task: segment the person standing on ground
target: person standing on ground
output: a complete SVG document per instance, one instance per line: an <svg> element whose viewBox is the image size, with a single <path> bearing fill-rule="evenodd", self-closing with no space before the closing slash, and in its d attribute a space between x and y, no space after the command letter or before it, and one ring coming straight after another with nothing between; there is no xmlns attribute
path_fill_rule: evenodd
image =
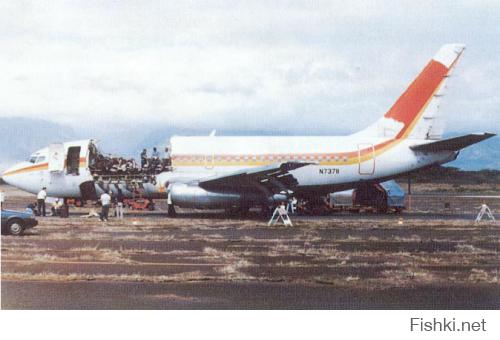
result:
<svg viewBox="0 0 500 340"><path fill-rule="evenodd" d="M108 221L108 217L111 201L111 195L106 192L104 192L100 197L99 201L100 199L102 206L102 208L100 218L101 221L106 222Z"/></svg>
<svg viewBox="0 0 500 340"><path fill-rule="evenodd" d="M43 187L37 195L37 206L40 216L46 216L46 212L45 201L47 196L46 187Z"/></svg>
<svg viewBox="0 0 500 340"><path fill-rule="evenodd" d="M123 193L121 189L118 189L117 195L116 198L117 205L116 206L116 217L119 219L123 219L124 209L124 197Z"/></svg>

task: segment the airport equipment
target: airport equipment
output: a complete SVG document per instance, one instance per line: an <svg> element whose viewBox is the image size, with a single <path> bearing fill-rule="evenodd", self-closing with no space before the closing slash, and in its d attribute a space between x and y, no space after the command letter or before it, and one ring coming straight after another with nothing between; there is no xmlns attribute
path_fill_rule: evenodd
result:
<svg viewBox="0 0 500 340"><path fill-rule="evenodd" d="M481 221L485 214L490 220L495 221L495 218L492 213L490 209L487 205L483 203L479 208L480 208L480 210L475 220L476 223Z"/></svg>
<svg viewBox="0 0 500 340"><path fill-rule="evenodd" d="M380 212L386 212L390 210L399 212L405 208L405 193L395 180L391 180L386 182L376 183L367 183L359 185L358 188L337 192L330 194L330 202L333 207L348 210L358 210L364 208L369 208L374 209Z"/></svg>
<svg viewBox="0 0 500 340"><path fill-rule="evenodd" d="M155 209L155 205L153 201L149 199L145 198L135 198L131 199L125 199L124 202L125 206L132 210L147 210L152 211Z"/></svg>
<svg viewBox="0 0 500 340"><path fill-rule="evenodd" d="M268 223L268 226L275 225L281 220L285 226L293 226L292 222L288 214L287 208L286 208L284 204L280 204L274 211L272 216Z"/></svg>

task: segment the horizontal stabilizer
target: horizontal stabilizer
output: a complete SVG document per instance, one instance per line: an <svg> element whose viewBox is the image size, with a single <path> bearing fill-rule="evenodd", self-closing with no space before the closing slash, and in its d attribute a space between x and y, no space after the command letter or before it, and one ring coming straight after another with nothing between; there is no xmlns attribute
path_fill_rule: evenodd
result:
<svg viewBox="0 0 500 340"><path fill-rule="evenodd" d="M462 136L445 139L425 144L418 145L410 147L412 150L422 152L430 152L453 151L457 151L471 145L483 141L496 135L492 133L482 133L480 134L470 134Z"/></svg>

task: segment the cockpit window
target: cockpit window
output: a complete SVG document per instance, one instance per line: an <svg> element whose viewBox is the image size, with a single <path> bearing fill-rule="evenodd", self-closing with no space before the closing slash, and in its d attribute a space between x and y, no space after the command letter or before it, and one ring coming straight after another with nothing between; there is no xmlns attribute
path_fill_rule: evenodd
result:
<svg viewBox="0 0 500 340"><path fill-rule="evenodd" d="M27 160L31 163L35 163L37 158L36 154L35 156L29 156L31 157Z"/></svg>

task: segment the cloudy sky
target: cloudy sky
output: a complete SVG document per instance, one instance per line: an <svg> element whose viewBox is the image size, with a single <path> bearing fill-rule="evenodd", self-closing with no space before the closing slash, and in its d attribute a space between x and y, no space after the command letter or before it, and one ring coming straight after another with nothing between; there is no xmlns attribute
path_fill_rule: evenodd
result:
<svg viewBox="0 0 500 340"><path fill-rule="evenodd" d="M306 130L321 134L353 131L365 126L384 113L443 43L464 42L467 47L442 106L451 131L500 131L500 1L364 1L359 3L348 1L98 1L77 1L1 1L0 6L0 117L23 117L42 118L70 125L77 129L92 126L133 126L140 123L188 128L244 129L270 131L279 126L295 133Z"/></svg>

